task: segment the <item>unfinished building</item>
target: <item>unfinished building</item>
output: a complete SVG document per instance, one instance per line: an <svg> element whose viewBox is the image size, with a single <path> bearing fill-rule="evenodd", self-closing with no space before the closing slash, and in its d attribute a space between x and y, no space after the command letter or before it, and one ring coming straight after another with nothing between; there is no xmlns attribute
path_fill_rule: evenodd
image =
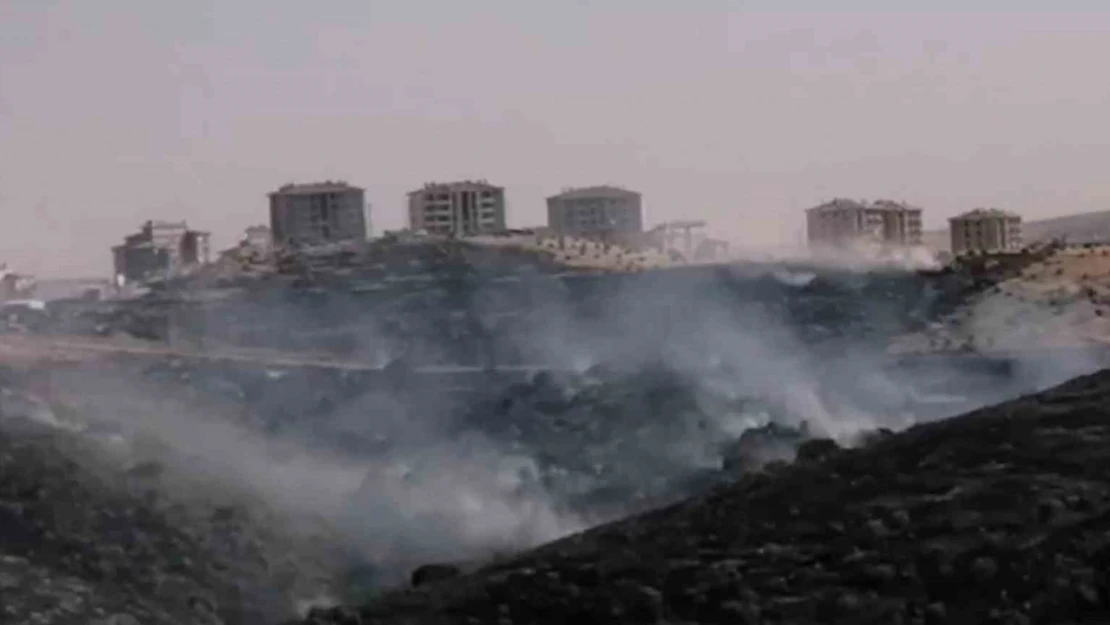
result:
<svg viewBox="0 0 1110 625"><path fill-rule="evenodd" d="M269 194L270 227L273 244L291 248L307 247L367 240L365 190L340 181L326 181L306 184L288 184Z"/></svg>
<svg viewBox="0 0 1110 625"><path fill-rule="evenodd" d="M147 220L140 228L139 232L127 236L122 244L113 247L114 274L117 285L125 283L141 283L152 279L170 277L188 268L207 263L210 252L209 245L210 233L189 229L185 221L175 222Z"/></svg>
<svg viewBox="0 0 1110 625"><path fill-rule="evenodd" d="M422 188L408 193L408 212L410 229L414 232L424 232L432 235L462 237L506 231L506 201L504 188L491 184L483 180L473 180L442 183L428 183Z"/></svg>
<svg viewBox="0 0 1110 625"><path fill-rule="evenodd" d="M922 209L904 203L887 200L879 200L869 203L850 199L838 198L824 204L808 209L806 215L808 241L810 245L840 246L862 240L890 245L913 246L921 244L922 222Z"/></svg>

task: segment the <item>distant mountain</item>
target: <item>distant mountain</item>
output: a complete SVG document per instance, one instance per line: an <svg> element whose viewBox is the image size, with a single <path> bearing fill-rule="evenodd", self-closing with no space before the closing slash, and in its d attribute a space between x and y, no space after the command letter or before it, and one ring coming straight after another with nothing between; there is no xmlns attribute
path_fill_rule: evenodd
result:
<svg viewBox="0 0 1110 625"><path fill-rule="evenodd" d="M1030 222L1024 225L1024 235L1026 240L1030 242L1040 241L1055 238L1064 238L1071 242L1085 242L1106 241L1110 240L1110 211L1099 211Z"/></svg>
<svg viewBox="0 0 1110 625"><path fill-rule="evenodd" d="M1060 238L1077 243L1110 241L1110 211L1098 211L1034 221L1024 222L1023 232L1025 241L1031 243ZM922 232L922 242L931 248L943 250L951 249L948 229Z"/></svg>

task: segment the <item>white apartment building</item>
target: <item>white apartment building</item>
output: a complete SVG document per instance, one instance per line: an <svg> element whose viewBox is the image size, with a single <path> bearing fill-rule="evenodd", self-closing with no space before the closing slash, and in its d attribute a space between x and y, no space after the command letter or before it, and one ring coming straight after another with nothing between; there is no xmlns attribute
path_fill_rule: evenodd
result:
<svg viewBox="0 0 1110 625"><path fill-rule="evenodd" d="M976 252L1003 252L1020 250L1023 246L1022 220L1019 215L998 209L983 209L979 208L949 219L950 229L951 250L954 255L958 255Z"/></svg>
<svg viewBox="0 0 1110 625"><path fill-rule="evenodd" d="M506 230L506 205L504 189L482 180L426 184L423 188L408 193L409 224L412 231L423 231L433 235L448 235L460 237Z"/></svg>
<svg viewBox="0 0 1110 625"><path fill-rule="evenodd" d="M895 245L917 245L921 244L922 222L922 209L902 203L886 200L879 200L869 203L848 199L838 198L824 204L806 210L808 242L812 245L839 245L859 240L866 240Z"/></svg>

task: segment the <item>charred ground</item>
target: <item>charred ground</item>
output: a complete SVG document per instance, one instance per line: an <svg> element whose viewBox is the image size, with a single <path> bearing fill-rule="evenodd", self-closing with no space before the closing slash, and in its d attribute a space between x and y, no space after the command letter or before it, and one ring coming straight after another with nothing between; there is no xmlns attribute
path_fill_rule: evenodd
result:
<svg viewBox="0 0 1110 625"><path fill-rule="evenodd" d="M359 609L319 610L304 623L556 623L579 622L644 623L1053 623L1104 622L1108 614L1110 546L1110 371L1101 371L1041 393L891 435L878 435L858 449L841 450L827 444L808 443L793 465L773 465L704 496L594 529L500 562L473 574L386 596Z"/></svg>
<svg viewBox="0 0 1110 625"><path fill-rule="evenodd" d="M819 460L828 444L804 442L824 430L802 428L806 415L848 419L850 428L932 419L1037 388L1094 366L1085 358L1067 368L1001 356L945 354L908 360L880 355L886 337L951 312L983 283L958 270L934 274L819 272L803 266L693 267L642 275L586 275L464 257L465 253L406 248L411 256L379 266L334 266L217 285L170 285L127 303L60 302L27 331L125 333L166 341L245 343L292 349L321 349L390 363L385 369L359 372L244 366L181 358L127 359L51 370L0 380L5 400L0 407L2 606L9 622L64 623L91 615L108 623L271 623L294 614L298 602L343 599L350 604L397 581L422 562L479 557L565 534L560 528L542 530L518 505L587 525L672 504L694 494L697 499L519 557L428 594L392 596L366 609L364 621L541 622L540 607L559 617L592 616L608 621L758 622L846 615L855 623L899 592L907 619L957 612L961 601L923 585L928 567L911 555L923 530L906 530L936 506L963 507L963 490L943 495L962 474L942 462L922 479L937 498L902 496L892 517L866 501L893 481L912 494L913 470L868 456L891 441ZM341 508L307 510L321 525L288 527L287 511L251 489L256 478L285 495L328 489L332 482L272 483L288 459L258 451L272 441L295 441L300 452L353 465L366 476L363 488L339 492ZM473 485L502 518L491 520L451 499ZM540 355L562 359L547 372L521 375L489 366L535 362ZM473 365L452 380L428 378L420 367L448 362ZM323 622L355 622L356 609L315 614ZM871 595L864 570L894 575ZM504 460L527 474L500 487ZM397 514L401 500L423 509L428 500L438 504L425 512ZM770 460L791 458L800 444L804 461L788 469ZM964 556L956 549L950 578L958 583ZM40 405L52 393L65 395L63 404ZM857 589L842 601L829 598L844 588ZM581 353L592 357L592 367L574 364ZM424 569L424 577L440 577L447 569Z"/></svg>

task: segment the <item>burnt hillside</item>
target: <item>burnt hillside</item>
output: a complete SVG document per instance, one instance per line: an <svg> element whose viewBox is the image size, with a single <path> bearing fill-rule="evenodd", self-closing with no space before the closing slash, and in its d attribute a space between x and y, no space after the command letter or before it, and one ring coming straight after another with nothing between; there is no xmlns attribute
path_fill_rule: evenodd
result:
<svg viewBox="0 0 1110 625"><path fill-rule="evenodd" d="M705 496L605 526L541 547L468 575L386 596L359 609L316 611L305 623L742 623L1104 623L1110 615L1110 371L1101 371L1044 392L895 434L878 435L860 449L842 450L827 442L806 444L793 465L773 466Z"/></svg>

